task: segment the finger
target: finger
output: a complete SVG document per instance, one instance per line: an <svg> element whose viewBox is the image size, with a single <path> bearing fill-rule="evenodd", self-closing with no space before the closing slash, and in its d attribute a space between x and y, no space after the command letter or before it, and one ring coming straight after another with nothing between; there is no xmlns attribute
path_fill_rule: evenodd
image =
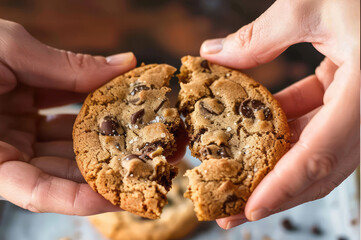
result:
<svg viewBox="0 0 361 240"><path fill-rule="evenodd" d="M269 215L275 209L291 199L297 196L311 185L320 180L328 176L333 172L338 170L337 166L345 163L340 161L348 154L359 140L359 91L360 86L359 79L359 72L354 66L344 65L337 70L334 80L326 92L324 100L325 104L322 108L312 119L303 131L298 142L276 165L273 171L268 174L254 191L247 204L245 210L247 218L251 220L257 220Z"/></svg>
<svg viewBox="0 0 361 240"><path fill-rule="evenodd" d="M36 167L42 171L52 176L70 180L75 182L82 183L86 183L86 182L80 172L75 160L62 157L56 157L51 156L47 157L38 157L31 159L30 164Z"/></svg>
<svg viewBox="0 0 361 240"><path fill-rule="evenodd" d="M301 135L303 130L307 125L313 117L321 108L320 106L319 108L315 109L307 114L306 114L303 116L288 122L288 123L290 130L290 137L291 135L290 142L292 144L294 144L298 142L299 138Z"/></svg>
<svg viewBox="0 0 361 240"><path fill-rule="evenodd" d="M121 209L113 205L91 189L88 184L80 184L69 180L56 177L47 174L27 163L16 161L9 161L0 165L0 195L11 202L21 207L34 212L51 212L72 215L82 215L80 216L91 215L111 211L118 211Z"/></svg>
<svg viewBox="0 0 361 240"><path fill-rule="evenodd" d="M44 89L37 88L34 95L35 99L35 107L39 109L49 108L54 107L61 106L69 104L82 102L86 98L87 94L81 93L75 93L73 92L60 90Z"/></svg>
<svg viewBox="0 0 361 240"><path fill-rule="evenodd" d="M323 101L324 90L322 85L316 76L312 75L290 86L276 94L275 97L278 100L286 114L288 119L297 118L322 105Z"/></svg>
<svg viewBox="0 0 361 240"><path fill-rule="evenodd" d="M341 169L337 172L332 173L331 175L315 183L308 188L297 196L291 199L275 209L270 212L270 216L271 215L290 209L304 203L312 201L317 200L326 196L335 188L347 178L354 170L358 164L356 161L349 161L354 163ZM217 224L222 228L227 230L234 227L238 226L248 221L244 213L236 215L217 220ZM350 153L350 156L361 156L357 145L352 153Z"/></svg>
<svg viewBox="0 0 361 240"><path fill-rule="evenodd" d="M37 141L50 141L71 140L72 138L72 128L76 118L76 115L68 114L59 114L61 115L56 115L40 116L38 124Z"/></svg>
<svg viewBox="0 0 361 240"><path fill-rule="evenodd" d="M247 222L248 221L244 213L240 213L240 214L235 215L220 219L217 219L216 221L218 225L222 228L226 230L228 230L232 228L240 225Z"/></svg>
<svg viewBox="0 0 361 240"><path fill-rule="evenodd" d="M6 93L10 91L16 87L16 78L13 72L6 66L0 61L0 77L1 75L0 82L0 94L2 94Z"/></svg>
<svg viewBox="0 0 361 240"><path fill-rule="evenodd" d="M176 150L172 155L167 158L168 162L175 165L179 163L183 158L185 154L187 145L189 140L187 135L183 121L182 121L179 128L175 133L176 143Z"/></svg>
<svg viewBox="0 0 361 240"><path fill-rule="evenodd" d="M53 141L49 142L35 142L33 146L34 146L34 150L35 152L34 156L38 157L45 156L63 157L64 158L75 159L75 155L73 149L73 145L72 141Z"/></svg>
<svg viewBox="0 0 361 240"><path fill-rule="evenodd" d="M22 154L18 149L11 145L5 142L0 141L0 165L5 162L8 161L23 161L26 159L24 159Z"/></svg>
<svg viewBox="0 0 361 240"><path fill-rule="evenodd" d="M359 159L360 153L359 145L358 143L348 157L345 157L344 162L349 164L344 164L340 165L339 169L323 179L314 183L304 191L297 196L286 202L282 205L278 207L270 213L273 214L284 211L297 206L304 203L311 201L317 200L326 196L334 189L342 183L356 168L359 164L359 162L353 159Z"/></svg>
<svg viewBox="0 0 361 240"><path fill-rule="evenodd" d="M316 67L315 73L317 77L322 84L323 85L323 89L327 89L331 83L334 78L335 73L338 68L338 66L332 62L329 58L325 57L325 58L317 68Z"/></svg>
<svg viewBox="0 0 361 240"><path fill-rule="evenodd" d="M34 138L33 134L26 132L16 130L8 129L5 134L5 135L0 137L1 141L5 142L13 146L21 151L28 160L28 157L32 157L34 155L34 151L32 146L34 142Z"/></svg>
<svg viewBox="0 0 361 240"><path fill-rule="evenodd" d="M0 136L4 136L6 132L10 129L26 132L33 134L35 134L36 130L36 120L35 120L33 115L25 115L27 114L16 116L4 114L0 115Z"/></svg>
<svg viewBox="0 0 361 240"><path fill-rule="evenodd" d="M79 92L88 92L100 86L114 77L131 69L136 66L136 60L133 53L125 53L111 56L107 59L100 56L94 56L83 54L77 54L67 51L58 50L47 46L34 39L21 25L6 21L0 21L0 28L3 44L0 45L0 50L4 54L0 55L0 59L9 67L11 71L16 73L17 80L29 86Z"/></svg>
<svg viewBox="0 0 361 240"><path fill-rule="evenodd" d="M265 12L253 22L243 27L236 32L223 39L217 39L205 41L202 45L200 52L202 56L215 63L228 66L234 68L247 68L254 67L260 64L268 62L274 59L290 46L296 43L313 40L321 34L317 31L320 17L318 11L314 11L322 1L300 1L278 0Z"/></svg>
<svg viewBox="0 0 361 240"><path fill-rule="evenodd" d="M33 113L37 110L34 105L33 93L33 89L20 84L18 84L14 91L11 91L2 95L0 95L0 113L5 114L10 114L14 115L27 114Z"/></svg>

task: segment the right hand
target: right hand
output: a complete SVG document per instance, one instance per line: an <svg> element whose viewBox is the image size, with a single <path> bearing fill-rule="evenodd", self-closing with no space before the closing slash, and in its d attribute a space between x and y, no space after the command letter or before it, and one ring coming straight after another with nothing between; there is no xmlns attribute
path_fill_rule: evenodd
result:
<svg viewBox="0 0 361 240"><path fill-rule="evenodd" d="M238 31L222 39L209 40L203 43L201 50L201 55L212 62L239 69L253 67L273 60L291 45L302 42L310 42L320 52L325 55L325 59L312 75L294 84L275 95L286 112L293 135L292 141L294 145L289 152L284 155L269 174L265 177L252 194L245 207L245 213L218 220L220 226L228 229L250 220L255 221L270 215L325 196L337 186L356 169L360 162L360 22L360 2L356 0L343 1L335 0L277 0L269 9L253 22L243 27Z"/></svg>

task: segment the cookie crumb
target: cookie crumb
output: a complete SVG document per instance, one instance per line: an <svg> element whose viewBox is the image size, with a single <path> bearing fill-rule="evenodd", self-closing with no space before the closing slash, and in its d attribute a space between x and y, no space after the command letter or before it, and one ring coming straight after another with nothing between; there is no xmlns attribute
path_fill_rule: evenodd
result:
<svg viewBox="0 0 361 240"><path fill-rule="evenodd" d="M282 220L282 225L285 230L290 231L294 231L298 230L297 228L292 222L289 218L286 218Z"/></svg>
<svg viewBox="0 0 361 240"><path fill-rule="evenodd" d="M311 228L311 233L315 235L322 235L323 233L319 226L317 225L313 225Z"/></svg>
<svg viewBox="0 0 361 240"><path fill-rule="evenodd" d="M358 222L358 220L359 219L355 218L351 220L351 225L356 226Z"/></svg>

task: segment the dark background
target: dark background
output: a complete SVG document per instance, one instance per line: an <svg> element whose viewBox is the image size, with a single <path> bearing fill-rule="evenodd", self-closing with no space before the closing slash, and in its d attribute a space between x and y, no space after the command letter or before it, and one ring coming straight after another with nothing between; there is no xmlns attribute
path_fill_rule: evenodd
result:
<svg viewBox="0 0 361 240"><path fill-rule="evenodd" d="M58 48L78 52L103 55L105 56L128 51L133 51L137 57L139 63L168 63L178 68L180 64L180 58L185 55L199 55L199 47L205 39L223 37L255 19L274 2L270 0L140 0L105 0L101 1L91 0L0 0L0 17L6 19L20 23L36 38L48 45ZM312 73L323 58L310 44L299 44L289 48L286 52L272 62L253 69L246 70L246 72L269 88L271 92L275 92Z"/></svg>

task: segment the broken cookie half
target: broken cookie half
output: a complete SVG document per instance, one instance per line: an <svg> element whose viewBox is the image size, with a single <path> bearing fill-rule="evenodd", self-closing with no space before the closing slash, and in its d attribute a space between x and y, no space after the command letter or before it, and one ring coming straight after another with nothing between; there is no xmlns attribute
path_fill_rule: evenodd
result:
<svg viewBox="0 0 361 240"><path fill-rule="evenodd" d="M151 65L144 65L114 79L90 94L85 101L74 125L73 132L74 149L76 156L76 160L82 174L91 187L109 201L123 209L143 217L154 219L159 218L163 208L167 202L166 195L171 187L171 181L177 174L177 169L166 161L166 157L172 154L176 149L174 132L179 128L181 121L177 109L171 107L166 95L170 90L169 81L176 69L168 65L162 64L153 64Z"/></svg>
<svg viewBox="0 0 361 240"><path fill-rule="evenodd" d="M289 148L289 129L286 117L279 104L265 87L241 72L213 64L200 57L185 56L182 60L181 72L178 76L181 88L178 106L185 118L187 130L190 140L190 149L193 155L202 161L201 165L187 171L186 175L189 179L189 185L185 196L193 201L198 220L212 220L241 213L250 195L259 183Z"/></svg>

